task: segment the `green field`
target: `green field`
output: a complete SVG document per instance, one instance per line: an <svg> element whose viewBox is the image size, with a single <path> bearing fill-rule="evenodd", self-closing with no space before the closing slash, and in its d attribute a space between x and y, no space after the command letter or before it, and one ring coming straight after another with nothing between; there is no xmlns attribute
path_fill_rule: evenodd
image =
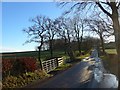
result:
<svg viewBox="0 0 120 90"><path fill-rule="evenodd" d="M116 49L106 49L105 51L109 54L117 54Z"/></svg>
<svg viewBox="0 0 120 90"><path fill-rule="evenodd" d="M11 58L24 57L31 57L38 58L38 51L30 51L26 52L18 52L6 53L2 53L2 58ZM45 60L49 58L50 58L50 52L48 51L42 51L41 54L41 60ZM64 52L62 51L54 51L53 53L53 57L58 57L65 56Z"/></svg>
<svg viewBox="0 0 120 90"><path fill-rule="evenodd" d="M38 51L30 51L26 52L18 52L6 53L2 53L2 58L10 58L23 57L33 57L38 58ZM41 58L42 60L46 60L46 59L50 58L50 52L48 51L42 51L41 54ZM54 51L53 53L53 57L58 57L65 56L65 55L64 51ZM106 51L105 49L106 53L111 54L117 54L116 49L106 49Z"/></svg>

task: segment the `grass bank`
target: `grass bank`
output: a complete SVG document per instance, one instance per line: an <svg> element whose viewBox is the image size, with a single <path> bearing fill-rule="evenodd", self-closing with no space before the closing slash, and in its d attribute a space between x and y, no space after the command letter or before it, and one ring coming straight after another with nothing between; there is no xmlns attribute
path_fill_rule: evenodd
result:
<svg viewBox="0 0 120 90"><path fill-rule="evenodd" d="M105 69L111 73L112 73L118 76L118 67L117 54L116 56L117 53L115 49L107 49L105 50L107 54L103 56L101 56L101 58L103 61L103 62Z"/></svg>

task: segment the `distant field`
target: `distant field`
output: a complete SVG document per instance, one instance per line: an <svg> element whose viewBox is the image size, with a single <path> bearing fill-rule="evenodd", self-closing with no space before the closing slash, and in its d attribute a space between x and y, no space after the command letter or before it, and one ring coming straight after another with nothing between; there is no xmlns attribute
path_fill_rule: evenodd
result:
<svg viewBox="0 0 120 90"><path fill-rule="evenodd" d="M105 51L109 54L117 54L116 49L106 49Z"/></svg>
<svg viewBox="0 0 120 90"><path fill-rule="evenodd" d="M20 52L8 53L4 53L2 54L2 58L10 58L23 57L33 57L37 58L38 56L38 51L31 51L27 52ZM44 60L45 60L50 57L50 52L48 51L42 51L41 54L41 59ZM65 55L63 51L54 51L53 53L53 57L60 57L64 55Z"/></svg>

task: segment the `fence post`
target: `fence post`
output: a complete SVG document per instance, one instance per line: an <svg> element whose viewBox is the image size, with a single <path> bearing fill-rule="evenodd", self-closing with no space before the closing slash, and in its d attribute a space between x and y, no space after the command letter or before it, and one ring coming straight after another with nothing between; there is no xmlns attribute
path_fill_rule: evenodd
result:
<svg viewBox="0 0 120 90"><path fill-rule="evenodd" d="M59 66L58 59L57 57L56 60L57 68Z"/></svg>

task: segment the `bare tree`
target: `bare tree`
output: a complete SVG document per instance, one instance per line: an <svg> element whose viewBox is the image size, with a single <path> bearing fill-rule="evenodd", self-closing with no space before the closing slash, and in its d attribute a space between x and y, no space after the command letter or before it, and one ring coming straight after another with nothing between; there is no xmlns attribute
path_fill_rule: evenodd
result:
<svg viewBox="0 0 120 90"><path fill-rule="evenodd" d="M69 18L65 18L61 17L57 19L59 23L59 27L58 32L60 37L62 37L65 41L65 48L66 48L65 52L67 52L67 53L70 57L71 60L74 60L75 56L74 58L74 55L71 44L72 39L73 35L73 30L71 28L71 19Z"/></svg>
<svg viewBox="0 0 120 90"><path fill-rule="evenodd" d="M46 26L47 32L46 36L47 35L49 43L49 48L51 56L52 58L53 56L53 40L55 36L57 33L58 28L57 27L57 22L52 20L49 18L48 17L45 24Z"/></svg>
<svg viewBox="0 0 120 90"><path fill-rule="evenodd" d="M114 1L116 2L112 2L109 0L104 0L106 1L94 2L78 2L76 3L72 6L71 6L70 10L69 10L64 13L70 13L72 10L73 12L73 10L77 12L79 12L86 9L84 8L87 8L90 12L90 7L95 6L93 7L97 6L99 7L95 9L98 9L99 12L99 9L104 13L110 18L111 18L111 19L113 23L114 34L115 36L116 48L118 56L119 61L120 61L120 57L119 59L120 53L120 31L119 16L119 12L118 11L120 10L118 10L120 7L120 1L116 0ZM63 6L67 4L63 2L64 3L61 3ZM77 9L75 10L73 9Z"/></svg>
<svg viewBox="0 0 120 90"><path fill-rule="evenodd" d="M72 21L73 25L74 35L75 33L75 37L77 40L77 45L78 43L77 47L78 45L78 50L81 55L81 48L83 37L83 33L86 26L84 19L82 19L79 15L75 15L77 16L74 16Z"/></svg>
<svg viewBox="0 0 120 90"><path fill-rule="evenodd" d="M96 2L96 3L102 11L106 14L112 19L113 23L114 32L116 44L117 54L118 52L118 58L120 62L120 57L119 59L120 53L120 30L119 17L118 8L119 10L120 1L116 2L110 2L110 0L109 0L105 2ZM102 4L105 4L110 7L110 8L112 12L110 12L103 7Z"/></svg>
<svg viewBox="0 0 120 90"><path fill-rule="evenodd" d="M38 16L35 18L31 19L31 22L35 23L34 24L33 26L27 27L29 28L22 30L27 33L30 39L25 42L26 43L36 42L39 43L39 47L38 48L39 50L38 57L40 64L41 71L42 69L41 53L41 49L43 44L46 37L46 30L45 25L46 21L46 17L42 16Z"/></svg>
<svg viewBox="0 0 120 90"><path fill-rule="evenodd" d="M66 23L66 19L62 17L60 17L56 19L58 22L59 27L57 33L58 33L58 37L62 38L64 40L65 54L67 54L67 34L66 36L67 28L66 30L67 27L65 21Z"/></svg>
<svg viewBox="0 0 120 90"><path fill-rule="evenodd" d="M71 6L69 10L65 12L66 13L64 14L69 13L72 11L80 12L84 10L85 12L86 8L88 12L92 10L97 9L99 12L101 9L102 13L103 13L109 17L112 21L114 33L116 46L117 54L118 65L120 62L120 27L119 16L120 12L119 14L120 8L120 2L119 0L115 0L115 2L111 2L111 0L105 0L103 1L99 0L96 2L86 2L88 1L84 2L78 2ZM59 4L62 5L63 5L63 6L67 4L63 2ZM93 9L94 8L89 8L92 7L97 7ZM119 76L120 79L120 73L118 74ZM119 64L118 66L120 66ZM99 1L101 2L98 2Z"/></svg>
<svg viewBox="0 0 120 90"><path fill-rule="evenodd" d="M113 29L108 26L104 21L96 19L97 20L89 20L91 19L87 20L87 22L90 28L89 31L91 30L92 31L96 33L96 35L97 33L101 41L101 45L103 53L105 53L104 42L104 37L107 36L111 36L112 35L112 31ZM110 30L108 29L111 29L111 32L109 32Z"/></svg>

